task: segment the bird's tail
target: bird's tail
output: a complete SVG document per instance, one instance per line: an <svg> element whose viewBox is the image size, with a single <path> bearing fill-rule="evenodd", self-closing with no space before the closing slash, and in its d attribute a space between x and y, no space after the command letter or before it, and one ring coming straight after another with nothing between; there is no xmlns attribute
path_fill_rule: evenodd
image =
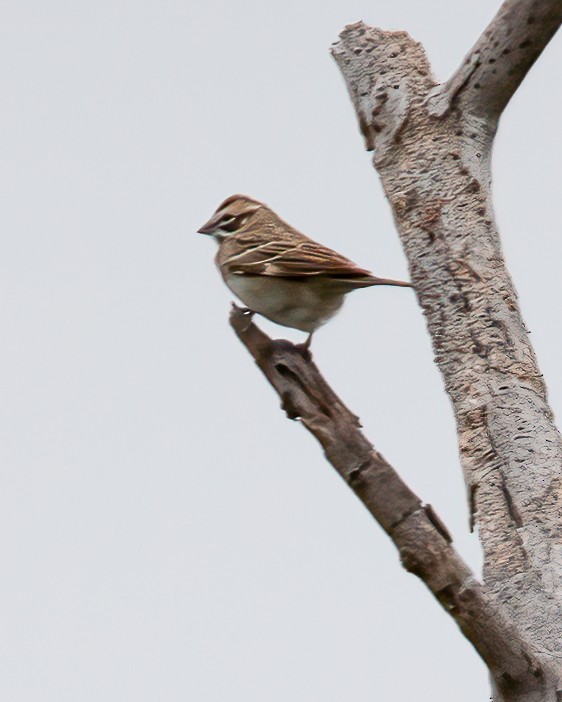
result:
<svg viewBox="0 0 562 702"><path fill-rule="evenodd" d="M390 279L383 278L379 278L375 276L370 275L363 278L358 278L353 281L355 287L368 287L378 285L384 285L393 286L413 288L412 283Z"/></svg>
<svg viewBox="0 0 562 702"><path fill-rule="evenodd" d="M399 281L391 279L379 278L373 276L371 285L386 285L412 288L413 286L411 283L403 281Z"/></svg>

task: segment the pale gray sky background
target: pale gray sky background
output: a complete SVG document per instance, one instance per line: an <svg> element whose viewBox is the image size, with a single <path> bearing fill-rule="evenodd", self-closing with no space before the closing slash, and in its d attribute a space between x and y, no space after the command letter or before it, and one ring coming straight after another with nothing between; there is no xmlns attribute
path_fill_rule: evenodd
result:
<svg viewBox="0 0 562 702"><path fill-rule="evenodd" d="M487 676L475 654L417 580L400 568L394 548L323 458L320 449L298 424L284 419L277 400L226 323L231 298L213 266L214 244L194 233L224 197L240 190L267 201L288 221L382 276L407 277L406 265L377 176L370 166L342 80L328 50L342 26L359 19L387 28L407 30L425 45L438 78L448 77L500 5L492 0L360 0L4 1L0 8L1 132L0 282L2 338L0 346L0 699L12 702L185 702L370 702L374 700L469 701L488 699ZM452 529L458 549L476 569L480 561L477 537L467 534L467 513L451 413L415 296L406 290L376 289L353 293L343 312L314 339L315 358L334 388L362 419L369 437ZM558 37L540 58L502 120L494 161L496 207L506 252L555 409L561 415L560 329L560 68L562 45ZM303 336L265 325L278 335Z"/></svg>

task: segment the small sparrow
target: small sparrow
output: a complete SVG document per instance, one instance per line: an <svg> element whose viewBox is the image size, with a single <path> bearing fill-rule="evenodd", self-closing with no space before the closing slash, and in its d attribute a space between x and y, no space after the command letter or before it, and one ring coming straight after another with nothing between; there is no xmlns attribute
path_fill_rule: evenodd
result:
<svg viewBox="0 0 562 702"><path fill-rule="evenodd" d="M267 205L245 195L232 195L221 204L208 222L199 229L199 233L213 235L219 246L215 261L227 286L248 308L251 313L257 313L278 324L309 333L305 348L309 346L312 334L341 308L346 294L356 289L378 285L413 287L409 283L376 277L337 252L310 239L284 221Z"/></svg>

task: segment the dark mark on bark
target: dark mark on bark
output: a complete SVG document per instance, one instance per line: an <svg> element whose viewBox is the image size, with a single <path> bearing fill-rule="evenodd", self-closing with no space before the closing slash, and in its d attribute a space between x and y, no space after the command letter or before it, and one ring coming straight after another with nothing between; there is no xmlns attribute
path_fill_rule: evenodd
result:
<svg viewBox="0 0 562 702"><path fill-rule="evenodd" d="M424 509L428 518L433 525L446 540L451 544L453 540L450 533L438 515L435 511L431 504L425 504Z"/></svg>
<svg viewBox="0 0 562 702"><path fill-rule="evenodd" d="M523 524L521 517L514 503L507 485L506 478L503 472L500 472L501 476L501 481L500 486L505 499L507 509L510 516L517 528L521 528Z"/></svg>

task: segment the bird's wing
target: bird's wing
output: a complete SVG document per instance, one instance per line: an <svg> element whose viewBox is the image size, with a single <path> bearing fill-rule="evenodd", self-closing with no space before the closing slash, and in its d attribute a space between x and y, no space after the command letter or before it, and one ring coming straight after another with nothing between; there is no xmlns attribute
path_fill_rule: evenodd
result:
<svg viewBox="0 0 562 702"><path fill-rule="evenodd" d="M347 279L371 277L371 272L361 268L345 257L329 248L312 241L299 242L278 240L272 240L252 248L242 247L240 251L231 253L222 263L229 273L237 275L258 275L276 277L305 278L312 276L324 276Z"/></svg>

